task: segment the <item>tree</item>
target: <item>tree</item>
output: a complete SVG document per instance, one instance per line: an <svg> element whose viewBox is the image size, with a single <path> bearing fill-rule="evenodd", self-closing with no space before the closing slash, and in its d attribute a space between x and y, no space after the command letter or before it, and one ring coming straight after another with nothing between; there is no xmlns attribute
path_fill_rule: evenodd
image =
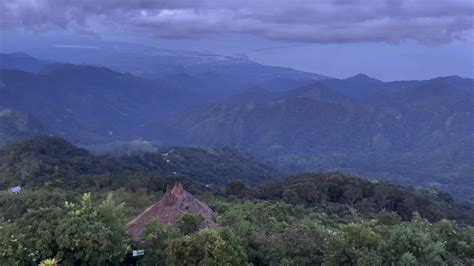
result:
<svg viewBox="0 0 474 266"><path fill-rule="evenodd" d="M94 208L91 201L91 195L88 193L83 196L79 205L67 203L68 214L56 230L56 240L60 250L59 257L64 259L65 263L71 263L78 262L96 265L101 265L109 263L120 263L130 249L129 247L122 228L117 221L121 221L120 210L120 205L116 205L111 198L107 199L99 208Z"/></svg>
<svg viewBox="0 0 474 266"><path fill-rule="evenodd" d="M161 224L156 220L149 223L142 234L142 239L145 244L146 255L143 259L143 263L147 265L165 265L166 257L166 250L172 240L179 237L179 233L176 229L169 226Z"/></svg>
<svg viewBox="0 0 474 266"><path fill-rule="evenodd" d="M204 220L204 218L200 215L193 214L188 212L189 213L185 213L178 219L177 223L177 227L180 231L181 233L186 235L199 231L201 224Z"/></svg>
<svg viewBox="0 0 474 266"><path fill-rule="evenodd" d="M382 253L384 245L382 237L371 228L369 226L358 224L349 224L342 227L342 229L331 237L328 242L325 252L325 262L329 265L383 265L383 257Z"/></svg>
<svg viewBox="0 0 474 266"><path fill-rule="evenodd" d="M190 235L186 235L172 241L167 250L167 264L172 265L207 265L211 266L230 265L247 265L247 256L238 238L228 230L220 230L205 229Z"/></svg>

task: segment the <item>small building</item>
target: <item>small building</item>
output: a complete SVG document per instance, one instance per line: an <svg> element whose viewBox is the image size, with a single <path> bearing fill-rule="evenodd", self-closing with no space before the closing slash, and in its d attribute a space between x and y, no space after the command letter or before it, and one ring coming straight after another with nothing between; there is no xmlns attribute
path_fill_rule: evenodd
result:
<svg viewBox="0 0 474 266"><path fill-rule="evenodd" d="M21 192L22 190L21 186L16 186L11 188L10 187L10 192L15 193L13 194L17 194Z"/></svg>

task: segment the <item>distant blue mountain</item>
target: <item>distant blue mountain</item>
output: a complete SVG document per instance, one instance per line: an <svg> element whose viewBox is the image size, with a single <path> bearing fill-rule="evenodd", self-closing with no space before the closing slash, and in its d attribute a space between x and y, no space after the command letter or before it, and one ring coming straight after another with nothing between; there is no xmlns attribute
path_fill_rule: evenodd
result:
<svg viewBox="0 0 474 266"><path fill-rule="evenodd" d="M21 70L26 72L30 72L37 73L51 62L45 60L41 60L24 53L14 53L6 54L0 53L0 69L10 69Z"/></svg>

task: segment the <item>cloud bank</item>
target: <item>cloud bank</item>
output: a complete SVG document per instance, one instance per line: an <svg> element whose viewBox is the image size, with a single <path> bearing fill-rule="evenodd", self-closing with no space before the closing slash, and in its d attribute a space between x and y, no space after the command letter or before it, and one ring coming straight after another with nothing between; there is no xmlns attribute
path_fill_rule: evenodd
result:
<svg viewBox="0 0 474 266"><path fill-rule="evenodd" d="M249 34L269 39L321 43L381 42L394 43L406 40L413 40L429 44L443 43L472 36L474 25L474 1L470 0L291 0L171 0L164 1L123 0L13 0L0 2L0 28L9 30L24 29L30 31L51 31L62 29L89 34L100 34L107 29L137 32L161 38L199 38L214 34L231 33Z"/></svg>

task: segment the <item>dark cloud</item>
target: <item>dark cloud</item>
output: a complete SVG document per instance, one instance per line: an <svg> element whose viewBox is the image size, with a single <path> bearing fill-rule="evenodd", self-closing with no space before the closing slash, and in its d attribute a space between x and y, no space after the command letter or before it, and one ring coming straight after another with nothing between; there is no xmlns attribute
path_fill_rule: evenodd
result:
<svg viewBox="0 0 474 266"><path fill-rule="evenodd" d="M194 38L209 34L230 33L245 33L272 39L323 43L344 42L398 42L409 39L425 43L440 43L462 38L473 32L474 18L474 1L470 0L287 0L174 0L164 1L122 0L14 0L0 2L0 27L4 29L15 29L19 28L34 31L43 31L54 30L58 28L71 30L77 32L100 33L106 29L140 32L162 38Z"/></svg>

